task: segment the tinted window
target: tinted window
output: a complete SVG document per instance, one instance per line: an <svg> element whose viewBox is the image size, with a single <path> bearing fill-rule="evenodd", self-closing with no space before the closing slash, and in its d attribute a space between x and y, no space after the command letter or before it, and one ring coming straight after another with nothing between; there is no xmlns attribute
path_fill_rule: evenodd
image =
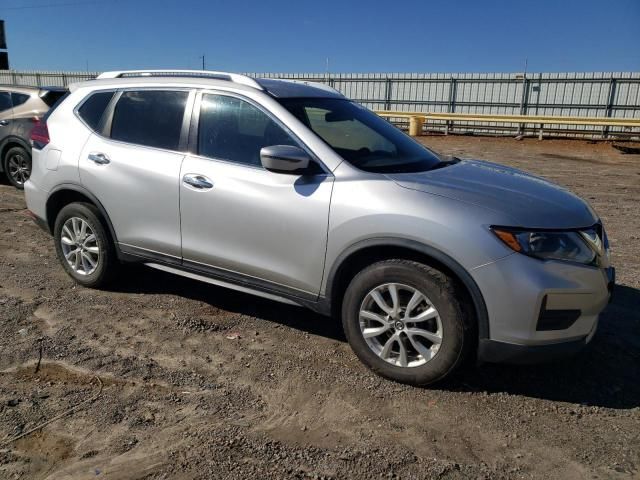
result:
<svg viewBox="0 0 640 480"><path fill-rule="evenodd" d="M20 93L11 93L11 97L12 103L14 107L24 104L30 97L29 95Z"/></svg>
<svg viewBox="0 0 640 480"><path fill-rule="evenodd" d="M12 106L11 98L9 93L7 92L0 92L0 112L2 112L11 108Z"/></svg>
<svg viewBox="0 0 640 480"><path fill-rule="evenodd" d="M92 95L84 102L78 110L79 115L92 130L97 130L104 112L110 101L113 95L113 92L100 92Z"/></svg>
<svg viewBox="0 0 640 480"><path fill-rule="evenodd" d="M239 163L260 166L260 149L266 146L281 145L298 146L285 130L263 112L249 103L234 97L206 94L203 97L199 122L199 131L198 144L199 154L204 156L232 161Z"/></svg>
<svg viewBox="0 0 640 480"><path fill-rule="evenodd" d="M438 156L389 123L365 108L346 99L330 98L284 98L279 100L288 110L310 128L343 158L362 170L384 173L425 171L442 165Z"/></svg>
<svg viewBox="0 0 640 480"><path fill-rule="evenodd" d="M184 113L188 92L178 91L129 91L122 94L115 108L112 123L111 138L125 142L154 147L173 150L178 150Z"/></svg>

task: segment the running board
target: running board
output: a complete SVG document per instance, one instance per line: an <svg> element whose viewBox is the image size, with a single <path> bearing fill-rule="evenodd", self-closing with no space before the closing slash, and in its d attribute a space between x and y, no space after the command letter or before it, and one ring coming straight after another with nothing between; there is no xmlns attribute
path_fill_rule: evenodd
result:
<svg viewBox="0 0 640 480"><path fill-rule="evenodd" d="M222 287L261 297L290 305L301 306L302 305L292 300L273 294L268 293L258 290L215 279L194 273L188 272L165 265L154 263L144 263L146 266L170 273Z"/></svg>

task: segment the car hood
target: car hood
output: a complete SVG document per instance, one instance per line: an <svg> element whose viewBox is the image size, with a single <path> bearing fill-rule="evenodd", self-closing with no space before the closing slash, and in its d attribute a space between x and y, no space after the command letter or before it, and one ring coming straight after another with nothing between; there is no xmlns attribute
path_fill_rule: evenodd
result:
<svg viewBox="0 0 640 480"><path fill-rule="evenodd" d="M597 220L597 216L588 203L566 189L543 179L516 169L489 162L472 160L462 160L451 165L425 172L390 174L386 175L402 187L445 197L487 208L505 216L505 222L512 226L540 228L579 228L593 225Z"/></svg>

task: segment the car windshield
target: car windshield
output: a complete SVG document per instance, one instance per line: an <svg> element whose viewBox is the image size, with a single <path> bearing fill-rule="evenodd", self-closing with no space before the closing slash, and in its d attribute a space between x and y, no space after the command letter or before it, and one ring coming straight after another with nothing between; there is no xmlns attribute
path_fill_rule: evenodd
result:
<svg viewBox="0 0 640 480"><path fill-rule="evenodd" d="M397 128L367 109L347 99L333 98L280 98L279 102L320 137L343 158L359 169L371 172L384 173L402 173L426 171L440 166L441 159L434 153L402 132Z"/></svg>

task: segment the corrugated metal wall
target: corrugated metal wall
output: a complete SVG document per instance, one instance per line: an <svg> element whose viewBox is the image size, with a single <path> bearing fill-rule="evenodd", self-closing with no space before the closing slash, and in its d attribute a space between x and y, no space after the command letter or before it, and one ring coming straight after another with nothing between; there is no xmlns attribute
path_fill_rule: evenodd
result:
<svg viewBox="0 0 640 480"><path fill-rule="evenodd" d="M326 83L336 88L349 97L372 109L426 112L443 112L505 114L524 114L640 118L640 72L591 72L587 73L529 73L525 76L507 73L459 74L378 73L368 74L249 73L256 77L299 79ZM65 86L77 81L93 78L99 72L74 72L0 71L0 84L47 85ZM471 131L510 132L517 129L517 125L468 124L455 123L454 129L460 131ZM550 130L562 134L601 134L604 128L585 126L557 126ZM622 133L626 129L610 127L608 133ZM430 123L427 128L437 126Z"/></svg>

